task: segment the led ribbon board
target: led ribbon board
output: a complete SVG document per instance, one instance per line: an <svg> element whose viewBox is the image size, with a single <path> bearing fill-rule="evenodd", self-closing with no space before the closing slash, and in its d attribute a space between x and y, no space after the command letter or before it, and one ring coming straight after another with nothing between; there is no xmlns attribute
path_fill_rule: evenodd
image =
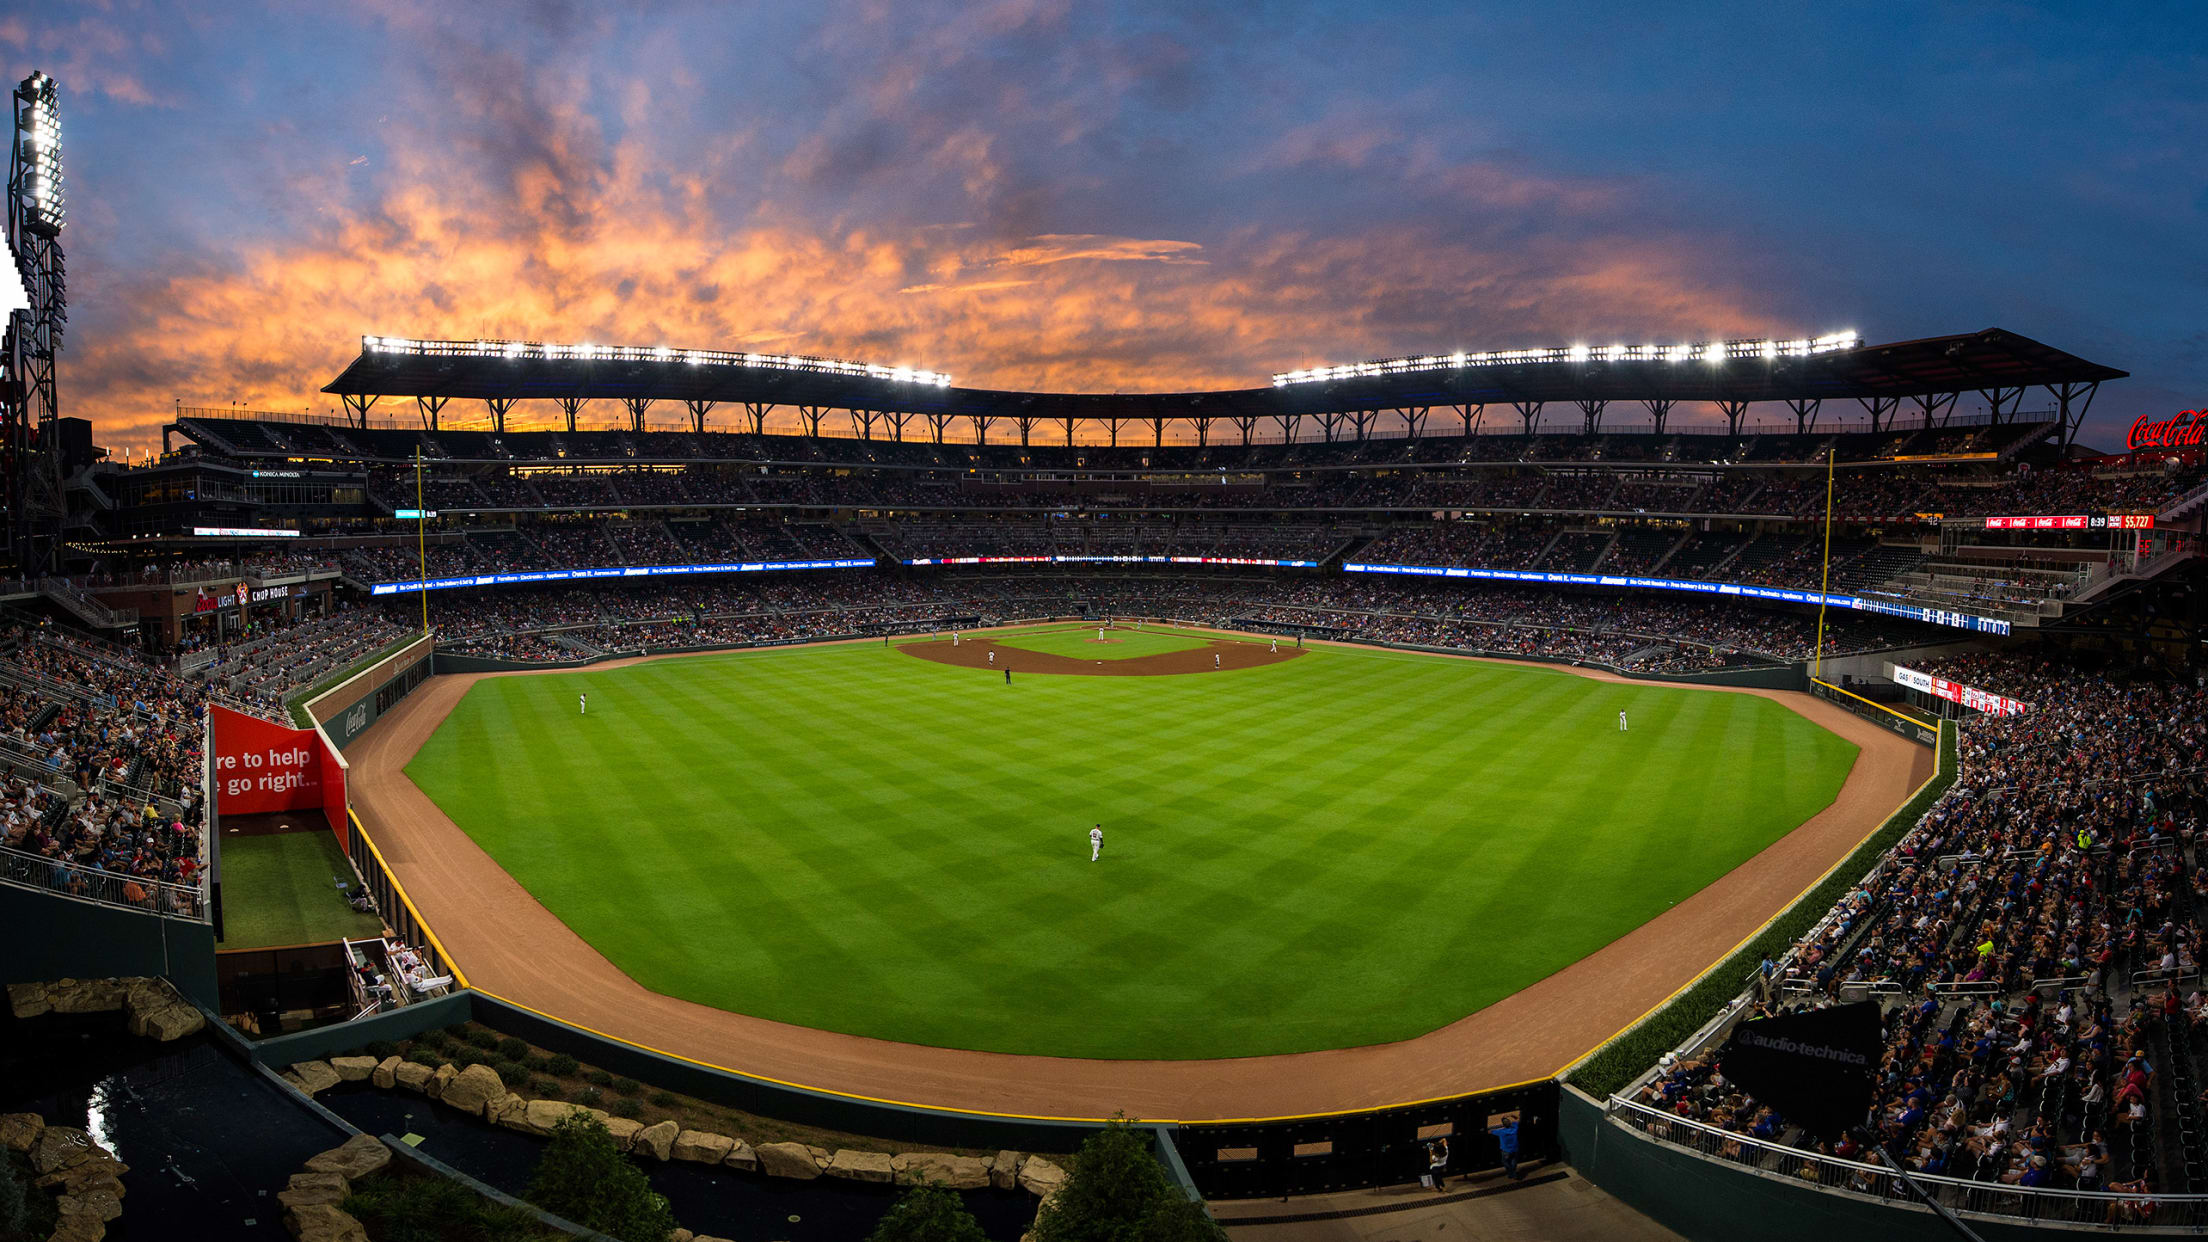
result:
<svg viewBox="0 0 2208 1242"><path fill-rule="evenodd" d="M1318 568L1318 562L1307 560L1227 557L1142 555L1040 555L1036 556L976 556L904 559L902 563L909 566L1036 563L1166 564L1217 565L1253 567Z"/></svg>
<svg viewBox="0 0 2208 1242"><path fill-rule="evenodd" d="M1644 577L1465 567L1419 566L1346 562L1343 572L1406 575L1443 578L1505 581L1531 584L1590 586L1673 591L1804 604L1816 604L1881 614L1985 633L2007 635L2012 631L2010 621L1861 597L1755 585Z"/></svg>
<svg viewBox="0 0 2208 1242"><path fill-rule="evenodd" d="M650 566L603 567L565 570L544 570L380 583L370 586L373 597L466 587L637 578L716 573L737 573L799 570L872 568L875 560L851 558L847 559Z"/></svg>

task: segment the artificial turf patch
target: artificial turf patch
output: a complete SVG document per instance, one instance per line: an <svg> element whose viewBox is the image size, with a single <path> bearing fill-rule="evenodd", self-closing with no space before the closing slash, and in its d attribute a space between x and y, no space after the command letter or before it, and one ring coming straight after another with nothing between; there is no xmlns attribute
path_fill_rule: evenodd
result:
<svg viewBox="0 0 2208 1242"><path fill-rule="evenodd" d="M324 829L274 834L226 836L222 843L224 938L219 947L227 949L291 946L376 935L382 926L377 916L354 912L340 895L335 881L358 882L332 834Z"/></svg>
<svg viewBox="0 0 2208 1242"><path fill-rule="evenodd" d="M668 660L603 671L478 681L409 767L408 774L547 907L645 987L696 1002L816 1028L940 1046L1089 1057L1190 1058L1279 1053L1397 1041L1448 1024L1585 957L1713 881L1832 802L1858 748L1763 697L1594 681L1554 670L1339 648L1230 677L1026 678L1013 685L861 644ZM1104 860L1090 863L1087 830L1103 822Z"/></svg>

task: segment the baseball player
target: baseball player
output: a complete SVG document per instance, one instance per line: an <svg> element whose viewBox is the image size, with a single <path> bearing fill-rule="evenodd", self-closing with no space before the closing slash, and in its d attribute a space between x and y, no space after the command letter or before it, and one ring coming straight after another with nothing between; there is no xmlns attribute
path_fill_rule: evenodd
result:
<svg viewBox="0 0 2208 1242"><path fill-rule="evenodd" d="M1097 641L1101 642L1104 641L1105 630L1104 627L1100 627L1097 632Z"/></svg>
<svg viewBox="0 0 2208 1242"><path fill-rule="evenodd" d="M1276 639L1271 640L1269 654L1278 654L1278 646L1277 637Z"/></svg>
<svg viewBox="0 0 2208 1242"><path fill-rule="evenodd" d="M988 663L993 666L994 664L994 657L995 653L993 649L988 652Z"/></svg>
<svg viewBox="0 0 2208 1242"><path fill-rule="evenodd" d="M587 715L587 693L581 693L579 696L579 715Z"/></svg>
<svg viewBox="0 0 2208 1242"><path fill-rule="evenodd" d="M1220 654L1215 652L1214 658L1215 666L1215 671L1221 667L1221 658Z"/></svg>
<svg viewBox="0 0 2208 1242"><path fill-rule="evenodd" d="M1628 724L1627 713L1621 710L1618 715L1618 727L1620 732L1624 732L1628 731Z"/></svg>
<svg viewBox="0 0 2208 1242"><path fill-rule="evenodd" d="M1100 823L1092 828L1089 834L1092 850L1092 863L1100 859L1103 836Z"/></svg>

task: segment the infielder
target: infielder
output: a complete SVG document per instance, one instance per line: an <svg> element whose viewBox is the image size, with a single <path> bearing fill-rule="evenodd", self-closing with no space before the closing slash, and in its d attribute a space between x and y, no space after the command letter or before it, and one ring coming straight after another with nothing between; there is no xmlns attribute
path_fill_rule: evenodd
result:
<svg viewBox="0 0 2208 1242"><path fill-rule="evenodd" d="M993 649L988 652L988 663L993 666L994 664L994 657L995 653Z"/></svg>
<svg viewBox="0 0 2208 1242"><path fill-rule="evenodd" d="M1221 658L1220 654L1215 652L1214 660L1215 662L1215 670L1218 670L1221 666Z"/></svg>
<svg viewBox="0 0 2208 1242"><path fill-rule="evenodd" d="M1628 731L1628 726L1627 713L1621 710L1618 715L1618 727L1620 732L1624 732Z"/></svg>
<svg viewBox="0 0 2208 1242"><path fill-rule="evenodd" d="M1101 626L1097 632L1097 641L1102 642L1104 639L1105 629Z"/></svg>
<svg viewBox="0 0 2208 1242"><path fill-rule="evenodd" d="M579 694L579 715L587 715L587 693Z"/></svg>
<svg viewBox="0 0 2208 1242"><path fill-rule="evenodd" d="M1278 643L1276 638L1271 641L1269 654L1278 654Z"/></svg>
<svg viewBox="0 0 2208 1242"><path fill-rule="evenodd" d="M1098 861L1100 857L1103 835L1100 824L1093 827L1089 834L1092 850L1092 863Z"/></svg>

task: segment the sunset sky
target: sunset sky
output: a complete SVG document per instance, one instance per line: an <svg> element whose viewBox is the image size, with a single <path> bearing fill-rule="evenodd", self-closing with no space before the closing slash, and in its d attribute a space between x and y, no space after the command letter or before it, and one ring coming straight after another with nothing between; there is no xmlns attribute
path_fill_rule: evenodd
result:
<svg viewBox="0 0 2208 1242"><path fill-rule="evenodd" d="M1872 342L2000 326L2134 373L2103 391L2086 441L2116 448L2121 424L2208 402L2208 24L2193 4L2089 5L1574 5L938 2L154 4L117 2L0 6L8 80L44 69L62 86L71 312L61 380L63 413L93 418L100 443L143 451L176 404L334 409L317 390L356 353L361 333L770 349L948 370L967 386L1119 391L1247 386L1289 367L1415 352L1858 330Z"/></svg>

